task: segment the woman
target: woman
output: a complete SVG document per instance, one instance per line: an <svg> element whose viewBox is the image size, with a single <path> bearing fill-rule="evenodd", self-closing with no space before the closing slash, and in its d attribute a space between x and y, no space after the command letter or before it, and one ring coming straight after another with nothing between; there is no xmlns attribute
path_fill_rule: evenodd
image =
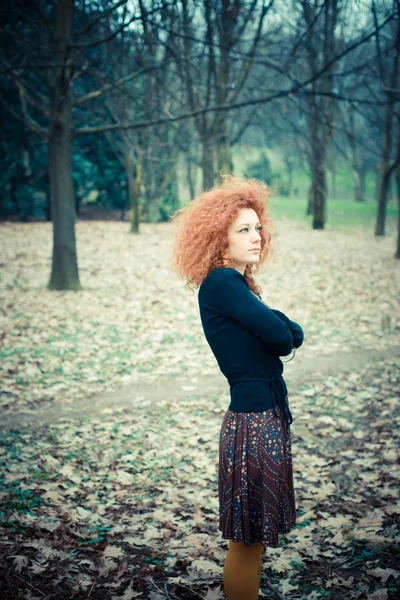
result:
<svg viewBox="0 0 400 600"><path fill-rule="evenodd" d="M223 571L223 582L227 600L254 600L258 598L262 555L266 546L278 547L278 533L288 533L297 521L293 483L290 424L293 420L289 409L286 384L282 376L283 364L279 357L288 355L303 343L304 335L301 327L279 310L269 308L261 299L261 289L254 279L261 266L271 255L271 222L266 206L272 192L265 183L253 179L243 180L227 175L222 184L207 191L175 213L172 220L177 226L172 255L172 268L187 281L185 285L191 289L199 288L198 298L201 321L206 339L230 387L230 404L223 418L219 441L219 529L229 544Z"/></svg>

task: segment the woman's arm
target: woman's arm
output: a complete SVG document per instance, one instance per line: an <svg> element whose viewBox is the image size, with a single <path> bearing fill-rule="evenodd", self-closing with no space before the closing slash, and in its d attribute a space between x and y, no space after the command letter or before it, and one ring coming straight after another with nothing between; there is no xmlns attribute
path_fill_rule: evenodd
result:
<svg viewBox="0 0 400 600"><path fill-rule="evenodd" d="M223 315L235 320L260 338L269 348L272 353L282 357L290 354L293 348L293 337L289 325L254 295L240 273L234 269L222 268L209 273L208 281L202 293L206 292L206 297L204 301L208 307Z"/></svg>
<svg viewBox="0 0 400 600"><path fill-rule="evenodd" d="M294 348L299 348L303 344L304 338L304 333L300 325L296 322L291 320L282 312L277 309L269 309L276 315L281 319L287 323L291 331L293 338L293 342Z"/></svg>

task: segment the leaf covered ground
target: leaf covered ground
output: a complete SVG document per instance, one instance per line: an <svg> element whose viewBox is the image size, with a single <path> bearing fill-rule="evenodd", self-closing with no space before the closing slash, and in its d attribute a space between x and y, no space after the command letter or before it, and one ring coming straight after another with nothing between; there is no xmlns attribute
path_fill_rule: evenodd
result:
<svg viewBox="0 0 400 600"><path fill-rule="evenodd" d="M215 373L215 361L204 338L198 313L197 296L185 290L183 284L167 267L172 231L170 224L142 224L140 236L129 235L129 224L119 222L77 222L77 232L80 279L84 289L80 292L48 292L46 288L51 270L52 229L51 223L6 223L1 226L1 268L0 295L1 317L0 406L3 412L29 409L46 404L75 402L92 394L164 375L207 375ZM263 289L263 299L269 306L280 309L302 325L306 333L306 341L301 350L302 356L317 356L351 348L356 352L363 348L383 349L398 342L400 323L399 301L400 287L399 261L394 258L396 232L391 226L386 237L376 239L368 228L343 228L337 231L313 231L309 225L283 221L278 223L274 241L277 252L274 260L266 264L258 279Z"/></svg>
<svg viewBox="0 0 400 600"><path fill-rule="evenodd" d="M218 532L217 468L219 428L227 405L226 393L202 394L201 379L215 373L218 368L201 334L196 296L191 296L166 268L165 261L172 235L168 225L144 225L141 237L130 236L124 223L78 223L78 252L83 293L50 293L45 290L50 264L50 227L46 224L4 225L1 294L6 316L2 324L3 413L16 413L65 402L73 403L106 389L116 389L124 383L132 388L133 406L118 407L118 392L107 411L27 428L16 425L2 432L0 586L7 598L100 600L224 598L221 576L227 545ZM310 372L308 384L289 387L295 484L298 513L297 524L277 548L269 548L263 558L261 597L275 598L267 580L286 598L314 600L321 598L388 600L400 599L399 404L399 361L396 357L360 365L325 377ZM399 264L393 259L393 235L379 240L363 229L316 232L288 222L280 225L276 243L279 256L259 275L264 300L301 323L305 332L304 355L335 354L347 349L391 349L399 341ZM135 396L135 381L175 375L187 374L187 395L177 401L172 392L151 404Z"/></svg>

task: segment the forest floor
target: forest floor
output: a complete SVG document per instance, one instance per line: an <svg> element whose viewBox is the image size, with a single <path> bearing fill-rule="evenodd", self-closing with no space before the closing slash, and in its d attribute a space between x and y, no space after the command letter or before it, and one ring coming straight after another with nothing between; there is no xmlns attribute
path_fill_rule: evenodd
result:
<svg viewBox="0 0 400 600"><path fill-rule="evenodd" d="M3 598L96 600L223 599L222 570L228 542L219 538L217 484L219 427L229 402L229 390L202 335L195 295L191 296L162 264L172 237L169 224L143 226L142 236L129 236L126 223L77 223L78 246L84 290L77 293L49 293L45 288L50 262L51 224L6 224L3 229L4 260L0 292L4 311L1 357L2 386L0 580ZM282 224L277 240L279 260L268 265L259 277L266 303L282 310L304 327L305 343L284 367L291 409L294 479L298 514L296 527L281 539L280 548L268 548L264 554L260 597L311 600L322 598L373 600L400 600L399 404L400 326L399 302L400 292L399 263L393 259L395 232L379 240L363 229L315 232L289 222Z"/></svg>

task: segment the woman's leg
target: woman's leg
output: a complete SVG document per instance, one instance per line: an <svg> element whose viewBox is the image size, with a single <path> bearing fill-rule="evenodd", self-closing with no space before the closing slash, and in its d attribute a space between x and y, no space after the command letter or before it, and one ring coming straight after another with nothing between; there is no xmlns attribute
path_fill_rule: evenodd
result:
<svg viewBox="0 0 400 600"><path fill-rule="evenodd" d="M251 546L247 546L242 542L234 542L229 539L229 546L223 569L223 582L225 593L227 600L258 600L258 596L260 581L261 555L263 547L261 542L255 542Z"/></svg>

